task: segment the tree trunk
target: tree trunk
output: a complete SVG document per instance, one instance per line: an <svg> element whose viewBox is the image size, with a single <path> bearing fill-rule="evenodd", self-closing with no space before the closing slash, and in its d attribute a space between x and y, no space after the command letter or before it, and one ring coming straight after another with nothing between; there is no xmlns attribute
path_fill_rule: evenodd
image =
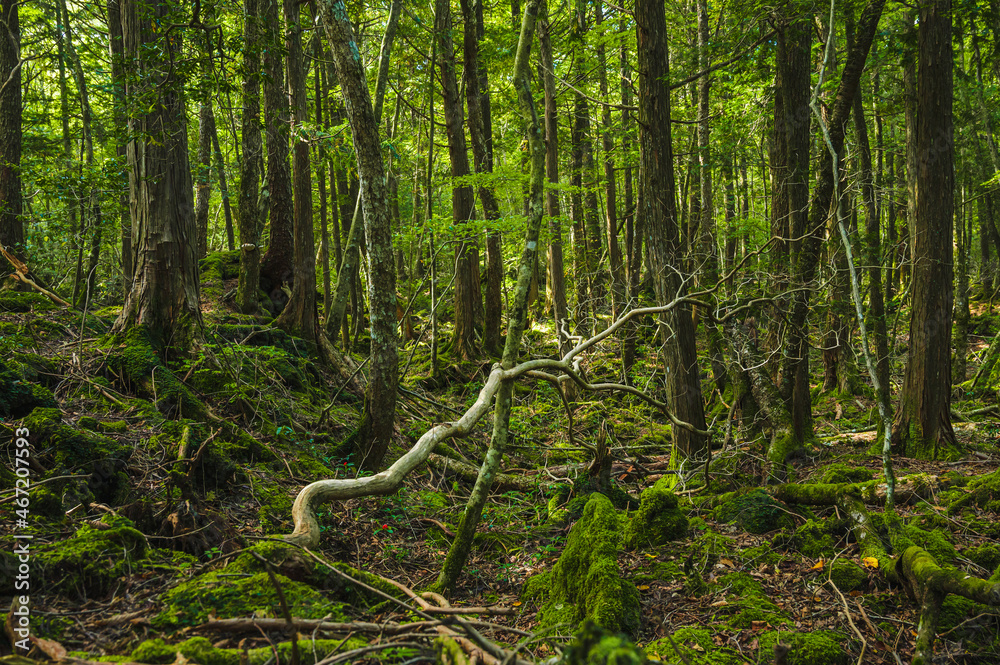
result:
<svg viewBox="0 0 1000 665"><path fill-rule="evenodd" d="M456 76L456 62L452 35L453 25L450 3L445 0L437 0L435 7L435 32L438 42L438 55L443 87L443 102L452 178L457 179L467 176L471 173L468 160L468 153L464 129L463 107ZM454 318L455 324L452 352L454 358L462 360L473 360L477 354L475 331L476 298L478 279L477 261L473 238L461 238L455 256ZM457 227L463 225L472 218L474 203L472 187L468 184L456 183L452 191L452 217Z"/></svg>
<svg viewBox="0 0 1000 665"><path fill-rule="evenodd" d="M464 57L465 87L468 110L468 121L476 174L492 174L493 168L492 141L492 126L489 97L487 93L487 71L479 56L480 43L484 37L483 11L482 0L462 0L461 5L464 21ZM494 354L500 352L500 333L502 312L501 286L503 270L501 237L498 231L489 231L487 239L487 283L483 343L486 350ZM491 224L500 219L500 210L492 184L481 184L478 189L485 217Z"/></svg>
<svg viewBox="0 0 1000 665"><path fill-rule="evenodd" d="M283 23L280 18L279 8L282 0L260 0L262 13L261 18L264 29L264 115L266 130L268 213L270 221L270 238L268 248L261 261L260 272L272 294L292 281L294 257L292 185L288 159L289 149L289 111L282 54L284 50L282 43Z"/></svg>
<svg viewBox="0 0 1000 665"><path fill-rule="evenodd" d="M235 251L234 229L230 198L226 175L226 164L222 153L218 136L218 126L214 119L211 125L211 135L219 185L223 208L225 224L226 244L228 251Z"/></svg>
<svg viewBox="0 0 1000 665"><path fill-rule="evenodd" d="M118 127L125 127L127 123L124 95L125 78L124 55L120 6L120 0L108 0L107 5L111 69L114 105L114 124ZM116 152L121 170L119 174L125 186L120 188L122 192L119 202L119 231L122 259L123 295L126 296L130 292L133 273L132 239L132 222L129 211L126 165L127 160L126 149L126 141L121 138L117 138ZM116 133L116 137L120 137L121 133Z"/></svg>
<svg viewBox="0 0 1000 665"><path fill-rule="evenodd" d="M22 96L20 51L19 2L12 0L1 0L0 7L7 32L0 41L0 81L7 82L0 97L0 244L22 260L26 258L25 235L22 213L22 200L20 168L22 140Z"/></svg>
<svg viewBox="0 0 1000 665"><path fill-rule="evenodd" d="M605 103L602 108L602 147L604 167L605 221L605 230L608 248L612 321L616 319L624 312L626 305L626 285L619 239L613 129L610 104ZM602 99L607 102L609 94L605 43L601 39L597 45L599 82ZM602 0L597 0L595 7L596 22L600 31L603 23L603 11Z"/></svg>
<svg viewBox="0 0 1000 665"><path fill-rule="evenodd" d="M643 220L635 215L633 196L633 170L630 162L627 161L624 174L624 199L625 221L627 310L637 306L639 298L640 279L643 260ZM630 384L635 360L637 341L637 322L630 318L626 325L624 333L623 356L623 381ZM622 32L620 50L620 86L622 107L632 106L632 75L624 33ZM623 154L627 154L635 146L630 111L622 110L622 123L624 127L621 143Z"/></svg>
<svg viewBox="0 0 1000 665"><path fill-rule="evenodd" d="M952 219L954 210L953 141L953 94L951 24L951 0L930 0L921 4L918 38L919 50L917 128L914 152L921 157L917 163L916 192L933 192L933 196L917 196L916 217L911 224L915 241L912 267L910 337L908 359L900 401L892 433L893 449L909 457L932 459L952 457L958 452L950 413L951 387L951 331L953 298Z"/></svg>
<svg viewBox="0 0 1000 665"><path fill-rule="evenodd" d="M263 224L258 214L258 202L263 160L263 150L260 125L260 78L261 56L260 52L261 30L259 14L261 3L271 0L244 0L244 26L243 61L244 77L242 85L242 155L238 216L239 233L241 246L239 279L237 290L237 306L244 314L256 313L259 309L258 295L260 276L260 232Z"/></svg>
<svg viewBox="0 0 1000 665"><path fill-rule="evenodd" d="M855 42L848 50L839 85L832 104L825 143L829 149L823 151L818 163L816 185L809 203L809 213L805 228L808 234L799 249L791 283L797 289L792 296L791 314L782 356L782 398L792 401L796 432L796 445L784 450L775 450L775 456L769 459L772 464L784 465L786 456L795 452L795 448L812 436L811 422L805 420L810 408L806 354L808 347L805 331L811 293L810 285L815 277L823 244L825 221L831 208L837 175L828 150L840 155L844 145L845 125L849 118L855 95L884 5L884 0L873 0L862 12L859 22Z"/></svg>
<svg viewBox="0 0 1000 665"><path fill-rule="evenodd" d="M396 320L396 282L391 237L391 221L378 127L361 60L355 56L357 47L343 0L321 0L317 4L332 52L346 106L356 153L366 234L368 266L368 294L371 322L371 363L360 437L362 447L360 465L367 469L380 468L393 434L398 377Z"/></svg>
<svg viewBox="0 0 1000 665"><path fill-rule="evenodd" d="M666 22L663 3L653 0L637 0L635 10L638 46L639 96L639 200L637 213L649 238L649 256L658 303L667 304L683 291L680 277L670 267L681 265L682 252L679 243L675 201L675 188L671 139L669 73ZM664 370L667 374L668 402L675 416L701 430L706 429L695 343L694 327L689 306L679 306L663 316L666 324L660 326L661 340L664 346ZM683 428L674 428L674 443L680 453L688 457L703 452L708 444L707 440Z"/></svg>
<svg viewBox="0 0 1000 665"><path fill-rule="evenodd" d="M545 155L542 126L535 108L530 83L528 60L531 42L539 7L540 0L527 0L517 52L513 80L526 130L531 161L528 226L519 267L514 303L509 315L508 330L501 365L506 369L516 365L522 337L527 322L528 298L532 276L537 257L537 246L543 213L543 195ZM458 533L447 556L436 585L438 589L450 593L467 560L479 521L507 444L514 386L512 380L506 380L501 385L496 396L492 434L490 444L458 529Z"/></svg>
<svg viewBox="0 0 1000 665"><path fill-rule="evenodd" d="M315 243L313 234L311 164L308 139L297 129L308 121L307 98L308 79L305 75L300 6L297 0L283 0L284 20L287 27L285 40L287 73L291 115L291 132L298 136L294 146L293 160L294 214L294 274L291 294L284 309L275 322L276 326L307 340L322 344L323 333L319 327L316 297Z"/></svg>
<svg viewBox="0 0 1000 665"><path fill-rule="evenodd" d="M211 196L211 185L210 181L212 152L211 145L212 126L215 122L210 99L200 103L199 114L197 162L196 170L195 222L198 229L198 254L199 258L206 256L208 251L209 205Z"/></svg>
<svg viewBox="0 0 1000 665"><path fill-rule="evenodd" d="M176 68L168 65L182 56L182 39L178 32L168 34L157 26L177 22L180 18L171 14L168 5L144 5L135 0L121 0L121 14L125 55L137 70L126 82L126 98L130 102L154 98L156 103L141 102L145 112L137 110L130 114L128 155L130 176L130 203L134 225L133 243L136 259L134 284L111 331L121 333L133 328L143 328L154 348L175 348L187 354L196 346L201 322L197 257L197 241L187 143L187 125L182 81Z"/></svg>

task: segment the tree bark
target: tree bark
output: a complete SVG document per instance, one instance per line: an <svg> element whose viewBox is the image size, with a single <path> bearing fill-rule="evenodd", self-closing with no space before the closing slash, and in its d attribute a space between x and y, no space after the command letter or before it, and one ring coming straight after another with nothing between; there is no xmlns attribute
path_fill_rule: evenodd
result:
<svg viewBox="0 0 1000 665"><path fill-rule="evenodd" d="M626 309L626 286L619 236L613 129L610 104L605 103L602 107L602 147L604 167L605 221L605 231L608 248L612 320L617 319ZM609 92L605 41L599 40L597 47L599 82L602 99L607 102ZM604 19L602 1L598 0L595 4L595 19L600 31Z"/></svg>
<svg viewBox="0 0 1000 665"><path fill-rule="evenodd" d="M260 125L260 78L261 56L260 52L261 30L259 14L261 3L271 0L244 0L244 28L243 59L244 77L242 85L242 132L241 137L243 158L241 168L238 214L238 222L240 242L240 267L237 291L237 303L239 310L246 314L256 313L259 309L258 295L260 276L260 234L263 223L258 214L260 180L263 169L263 149Z"/></svg>
<svg viewBox="0 0 1000 665"><path fill-rule="evenodd" d="M396 280L391 238L391 221L378 126L366 80L350 21L343 0L320 0L317 5L330 46L348 113L359 173L361 206L364 214L369 274L368 285L371 340L371 363L360 437L361 444L360 465L367 469L375 469L381 466L393 434L398 377L396 321Z"/></svg>
<svg viewBox="0 0 1000 665"><path fill-rule="evenodd" d="M126 62L136 74L126 81L126 98L131 105L139 105L129 115L129 142L130 201L133 223L133 244L136 260L134 281L112 332L121 333L136 327L144 328L154 348L174 348L188 354L198 345L200 322L197 241L187 143L187 125L182 81L176 68L168 64L181 57L182 41L180 32L168 32L157 27L178 21L166 4L147 5L134 0L122 0L120 7ZM151 96L157 101L151 105L146 100Z"/></svg>
<svg viewBox="0 0 1000 665"><path fill-rule="evenodd" d="M124 53L120 6L120 0L108 0L107 7L109 34L109 46L113 92L115 127L126 127L127 121L124 93L125 82ZM119 215L119 231L122 259L123 296L127 296L130 290L133 275L132 236L132 222L129 210L126 164L127 160L126 141L120 138L121 134L116 132L116 152L121 170L120 177L124 181L118 207Z"/></svg>
<svg viewBox="0 0 1000 665"><path fill-rule="evenodd" d="M671 136L669 74L666 22L663 4L654 0L637 0L635 10L638 46L639 96L639 198L637 214L649 239L649 257L658 303L665 304L684 291L681 278L675 270L681 267L681 251L678 234ZM667 374L668 401L675 416L701 430L705 430L705 419L695 345L694 327L689 306L681 306L664 315L665 324L659 327L664 350L664 370ZM682 455L691 456L703 452L709 443L706 439L683 428L674 428L674 444Z"/></svg>
<svg viewBox="0 0 1000 665"><path fill-rule="evenodd" d="M953 299L952 220L954 209L954 185L953 92L951 26L951 0L928 0L920 4L917 128L916 217L912 225L915 242L912 267L910 337L907 366L892 435L893 450L910 457L932 459L957 455L957 447L950 414L951 388L951 332ZM920 192L933 192L928 196L921 196Z"/></svg>
<svg viewBox="0 0 1000 665"><path fill-rule="evenodd" d="M20 166L22 143L22 95L20 49L19 2L12 0L2 0L0 4L5 30L0 39L0 81L7 82L0 97L0 243L21 260L26 259L25 234L22 213L22 200Z"/></svg>
<svg viewBox="0 0 1000 665"><path fill-rule="evenodd" d="M260 0L261 17L264 28L264 116L266 132L268 214L270 222L270 241L260 265L260 276L265 279L271 292L291 283L293 276L293 257L294 253L292 184L288 159L289 149L289 117L288 96L285 89L285 72L283 64L282 28L279 9L282 0Z"/></svg>
<svg viewBox="0 0 1000 665"><path fill-rule="evenodd" d="M205 100L200 105L199 111L198 142L196 173L195 222L198 229L198 254L199 258L206 256L208 251L209 206L211 194L211 185L210 181L212 152L211 145L211 136L214 117L210 100Z"/></svg>

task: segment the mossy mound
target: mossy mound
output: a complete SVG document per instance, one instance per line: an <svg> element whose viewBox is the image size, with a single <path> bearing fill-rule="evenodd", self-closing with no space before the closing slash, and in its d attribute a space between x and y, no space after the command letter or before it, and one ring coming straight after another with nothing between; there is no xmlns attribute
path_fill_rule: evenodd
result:
<svg viewBox="0 0 1000 665"><path fill-rule="evenodd" d="M21 313L36 311L55 309L56 305L47 297L40 293L32 292L4 291L0 293L0 312Z"/></svg>
<svg viewBox="0 0 1000 665"><path fill-rule="evenodd" d="M264 617L280 617L280 603L275 586L266 572L251 573L212 571L179 584L160 598L166 608L151 621L155 627L167 630L199 625L213 615L220 619L255 616ZM343 604L332 601L312 587L279 574L275 576L284 594L290 612L295 618L344 620Z"/></svg>
<svg viewBox="0 0 1000 665"><path fill-rule="evenodd" d="M758 640L763 653L770 654L773 650L775 644L779 642L790 647L786 661L787 665L848 665L854 661L849 653L844 647L845 636L832 631L817 630L806 633L794 633L771 631L764 633Z"/></svg>
<svg viewBox="0 0 1000 665"><path fill-rule="evenodd" d="M713 630L691 627L683 627L674 632L670 639L662 638L647 645L644 652L670 665L741 665L747 661L740 653L733 649L715 644Z"/></svg>
<svg viewBox="0 0 1000 665"><path fill-rule="evenodd" d="M930 531L922 529L912 524L907 524L903 529L903 533L894 540L893 544L899 552L903 552L912 545L916 545L924 549L940 564L954 564L956 557L956 551L954 546L940 529Z"/></svg>
<svg viewBox="0 0 1000 665"><path fill-rule="evenodd" d="M199 261L199 268L202 280L215 279L223 280L234 279L239 276L240 250L234 250L232 251L225 251L211 252Z"/></svg>
<svg viewBox="0 0 1000 665"><path fill-rule="evenodd" d="M147 546L145 537L122 518L112 518L105 521L114 525L107 529L98 529L88 525L83 526L71 538L37 548L36 558L43 588L50 593L76 599L101 598L111 591L117 581L134 570L139 561L146 556Z"/></svg>
<svg viewBox="0 0 1000 665"><path fill-rule="evenodd" d="M273 665L292 663L292 642L282 642L250 650L216 648L205 637L194 637L175 645L168 645L161 639L147 640L135 648L127 660L140 663L163 664L178 662L177 656L181 655L189 662L201 665L264 665L269 662ZM325 640L298 640L299 665L312 665L337 651L346 651L365 645L364 639L352 638L345 642L341 639ZM276 650L279 660L274 660Z"/></svg>
<svg viewBox="0 0 1000 665"><path fill-rule="evenodd" d="M36 407L47 408L55 408L57 404L51 391L43 386L24 380L22 374L11 369L0 361L0 417L5 417L17 419L25 417Z"/></svg>
<svg viewBox="0 0 1000 665"><path fill-rule="evenodd" d="M761 534L789 525L791 521L780 502L763 490L756 489L744 494L730 495L716 510L716 516L719 521L726 522L735 522L748 533Z"/></svg>
<svg viewBox="0 0 1000 665"><path fill-rule="evenodd" d="M24 421L24 426L30 430L32 444L39 452L37 457L57 475L63 475L85 471L91 474L83 493L89 492L99 501L119 505L129 487L129 480L123 469L134 451L129 445L85 431L75 429L63 423L61 410L53 408L36 408Z"/></svg>
<svg viewBox="0 0 1000 665"><path fill-rule="evenodd" d="M688 530L688 517L678 508L678 501L669 484L670 479L664 477L642 492L639 510L626 526L623 535L623 543L626 548L655 547L667 542L684 538Z"/></svg>
<svg viewBox="0 0 1000 665"><path fill-rule="evenodd" d="M542 597L546 599L539 613L540 625L549 626L564 623L578 624L588 618L609 630L634 635L638 632L640 607L638 593L634 586L621 578L617 560L620 524L617 513L608 498L595 492L588 501L582 516L570 532L565 549L552 570L526 582L524 593L527 597Z"/></svg>
<svg viewBox="0 0 1000 665"><path fill-rule="evenodd" d="M774 627L791 623L790 619L768 597L761 584L747 573L733 572L725 575L716 582L721 589L728 588L732 595L727 598L729 605L724 606L720 611L728 616L726 624L735 629L748 629L762 622Z"/></svg>
<svg viewBox="0 0 1000 665"><path fill-rule="evenodd" d="M11 354L7 362L9 369L19 374L22 380L41 384L47 388L55 388L62 378L58 363L52 359L34 353L16 352Z"/></svg>
<svg viewBox="0 0 1000 665"><path fill-rule="evenodd" d="M562 665L643 665L649 662L643 651L624 635L610 632L588 619L583 625L563 654L559 662Z"/></svg>
<svg viewBox="0 0 1000 665"><path fill-rule="evenodd" d="M83 429L101 433L125 433L128 427L128 423L124 421L111 421L107 422L98 420L90 416L81 416L77 422L78 426Z"/></svg>
<svg viewBox="0 0 1000 665"><path fill-rule="evenodd" d="M1000 567L1000 546L993 543L984 543L984 544L965 550L964 555L973 562L992 573Z"/></svg>
<svg viewBox="0 0 1000 665"><path fill-rule="evenodd" d="M868 575L864 568L854 562L841 559L839 559L832 564L830 571L830 579L837 587L841 592L845 593L859 589L866 585L868 581Z"/></svg>
<svg viewBox="0 0 1000 665"><path fill-rule="evenodd" d="M773 541L774 547L793 549L805 556L814 559L829 557L833 555L839 536L846 534L848 527L845 522L832 519L822 520L809 519L792 533L779 534Z"/></svg>
<svg viewBox="0 0 1000 665"><path fill-rule="evenodd" d="M1000 470L978 476L969 481L966 487L969 492L952 503L948 511L954 514L965 506L974 505L982 509L992 512L1000 512Z"/></svg>
<svg viewBox="0 0 1000 665"><path fill-rule="evenodd" d="M837 463L832 464L825 468L821 477L821 482L825 484L853 483L864 482L868 481L872 479L872 471L866 468L852 467L845 464Z"/></svg>

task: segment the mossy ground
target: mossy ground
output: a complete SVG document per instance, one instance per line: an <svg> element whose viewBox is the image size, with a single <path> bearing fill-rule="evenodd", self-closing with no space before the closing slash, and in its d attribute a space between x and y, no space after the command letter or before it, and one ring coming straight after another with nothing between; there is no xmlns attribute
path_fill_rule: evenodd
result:
<svg viewBox="0 0 1000 665"><path fill-rule="evenodd" d="M310 346L271 326L268 318L236 314L222 298L234 288L234 255L211 256L205 267L209 289L204 344L197 354L158 356L147 338L105 338L118 308L96 309L83 324L88 346L67 345L80 334L80 317L32 297L0 302L0 349L10 385L40 401L20 417L0 412L0 445L7 455L0 477L5 489L15 487L14 432L19 425L31 429L33 481L49 481L32 489L30 533L36 537L34 574L47 585L36 597L39 636L60 641L79 658L172 664L178 657L214 665L271 663L290 660L289 636L282 630L232 634L193 628L211 617L281 617L275 584L253 552L269 560L294 615L332 620L404 621L413 619L366 585L401 600L403 594L382 575L421 590L434 580L471 487L465 481L422 467L392 496L360 498L320 507L320 555L357 582L349 582L296 547L256 539L291 530L289 511L297 491L313 479L358 477L356 464L344 454L360 419L361 396L341 388L343 380L318 364ZM580 399L574 408L574 438L591 443L603 430L614 452L612 500L591 493L587 471L591 453L569 440L565 410L550 385L517 384L505 470L538 480L535 492L495 492L485 508L472 556L450 602L456 605L499 605L517 612L489 620L525 630L577 636L569 653L589 663L641 663L644 653L670 663L768 663L775 641L793 645L788 663L855 663L860 651L829 577L852 605L865 607L872 623L856 622L871 644L891 645L907 661L913 637L899 626L916 623L916 605L861 560L845 514L831 507L783 504L761 491L767 423L734 428L735 444L713 453L709 489L701 489L701 466L669 492L654 478L669 466L671 431L658 414L629 398ZM900 507L904 543L917 543L943 561L978 576L1000 575L1000 465L985 459L951 466L898 458L897 472L937 474L946 479L922 500ZM475 400L488 366L444 362L446 379L427 380L430 365L425 342L420 343L400 394L399 435L389 456L397 456L431 425L453 419ZM940 648L967 662L1000 662L999 622L993 612L952 595L943 605ZM797 482L878 482L882 460L869 454L870 433L831 438L790 470ZM817 394L813 412L820 437L874 425L871 396ZM370 642L370 636L320 635L300 642L304 665L338 647L341 652ZM447 454L478 464L489 439L488 426L480 425L467 439L449 441ZM985 423L956 428L964 445L995 457L998 430ZM0 503L4 571L11 572L15 503ZM551 322L541 318L527 337L541 355L553 354ZM541 639L521 654L541 662L567 643ZM635 370L643 377L661 369L653 346L641 348ZM620 358L601 351L588 371L599 377L618 370ZM425 650L370 656L390 663L435 653L429 639ZM582 578L584 592L552 603L552 595ZM488 638L512 645L517 636L487 629ZM190 463L176 460L186 430ZM580 627L585 615L609 625ZM714 400L709 405L722 419L729 412ZM129 617L101 624L96 617Z"/></svg>

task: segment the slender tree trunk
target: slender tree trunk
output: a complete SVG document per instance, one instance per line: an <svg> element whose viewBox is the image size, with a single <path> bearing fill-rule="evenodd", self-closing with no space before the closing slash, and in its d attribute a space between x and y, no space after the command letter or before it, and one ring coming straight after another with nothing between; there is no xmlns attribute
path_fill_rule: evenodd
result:
<svg viewBox="0 0 1000 665"><path fill-rule="evenodd" d="M608 248L612 317L613 321L624 312L626 305L626 285L619 239L614 147L612 118L610 105L607 104L609 91L608 83L606 50L604 40L599 40L597 47L599 82L602 100L606 102L602 108L602 147L604 167L605 229ZM595 2L595 16L599 31L604 22L602 0Z"/></svg>
<svg viewBox="0 0 1000 665"><path fill-rule="evenodd" d="M324 316L329 316L331 303L330 235L327 214L328 207L326 167L328 162L325 148L321 145L316 148L315 158L316 162L316 178L318 186L321 235L320 257L323 280L323 306ZM315 81L314 85L316 124L323 129L324 133L329 133L329 118L323 115L324 100L328 98L328 92L324 67L316 66L314 70ZM323 55L322 42L317 33L314 40L313 47L314 58L320 59Z"/></svg>
<svg viewBox="0 0 1000 665"><path fill-rule="evenodd" d="M459 179L469 175L470 171L464 128L463 108L456 75L456 62L452 35L453 29L451 6L447 0L437 0L435 7L435 31L438 42L438 55L443 87L443 102L452 178ZM473 238L461 238L455 257L455 268L457 272L454 290L454 306L455 328L453 340L452 353L456 359L473 360L478 354L475 336L476 297L478 289L477 255ZM452 193L452 217L458 227L472 219L474 203L472 187L468 184L456 183Z"/></svg>
<svg viewBox="0 0 1000 665"><path fill-rule="evenodd" d="M297 129L308 121L307 98L308 81L305 73L300 6L297 0L283 0L284 19L286 26L286 58L291 117L290 129L297 137L293 152L294 223L293 229L294 245L294 275L291 295L284 309L275 322L278 327L322 346L324 335L319 327L316 297L315 243L313 234L311 165L308 138Z"/></svg>
<svg viewBox="0 0 1000 665"><path fill-rule="evenodd" d="M917 229L917 180L919 157L917 150L917 82L916 55L910 47L903 50L903 79L904 89L903 100L905 124L906 157L905 172L906 176L907 204L906 226L908 230L902 278L904 282L909 283L915 257L915 236ZM915 18L911 12L907 12L906 24L912 26Z"/></svg>
<svg viewBox="0 0 1000 665"><path fill-rule="evenodd" d="M371 322L371 359L364 415L359 438L362 442L361 465L367 469L380 468L393 434L398 374L396 320L396 283L391 237L391 219L378 128L378 119L374 111L361 60L356 57L357 46L343 0L319 0L318 7L332 52L350 123L360 177L361 204L364 214L368 264L368 294Z"/></svg>
<svg viewBox="0 0 1000 665"><path fill-rule="evenodd" d="M662 305L672 301L682 290L681 279L670 267L681 265L682 252L678 235L671 137L669 73L666 22L663 3L652 0L637 0L635 7L639 80L639 200L637 212L649 237L649 256L657 298ZM668 403L676 417L701 429L706 428L695 344L694 327L689 307L681 306L662 316L666 323L659 328L664 350L664 368L667 378ZM683 428L674 428L674 443L678 452L686 456L696 455L704 451L709 441Z"/></svg>
<svg viewBox="0 0 1000 665"><path fill-rule="evenodd" d="M513 80L526 129L531 160L528 226L519 267L516 291L508 322L508 330L501 365L505 368L511 368L516 364L522 337L527 322L528 298L532 276L537 257L537 244L544 210L543 199L545 148L542 125L535 108L530 83L528 64L530 46L539 9L539 0L527 0L517 53ZM450 594L467 560L480 517L507 445L513 393L513 381L507 380L502 383L497 393L491 442L459 526L457 535L447 556L436 585L439 590Z"/></svg>
<svg viewBox="0 0 1000 665"><path fill-rule="evenodd" d="M111 76L113 89L115 127L126 128L127 122L124 94L125 79L124 62L124 50L120 6L120 0L108 0L107 5L111 70ZM122 136L122 132L116 132L116 152L121 170L120 174L123 184L119 201L119 231L122 259L123 295L127 296L131 288L133 272L132 241L132 222L129 209L126 163L126 141Z"/></svg>
<svg viewBox="0 0 1000 665"><path fill-rule="evenodd" d="M630 309L638 305L643 252L643 219L635 216L633 194L632 163L627 161L624 174L624 198L626 250L627 308ZM629 55L622 25L620 51L620 85L622 106L627 108L632 105L632 72L629 61ZM637 341L637 324L633 319L626 323L624 334L623 355L623 381L630 383L635 360ZM622 110L622 122L624 129L621 142L622 154L628 155L634 144L634 133L631 116L629 110Z"/></svg>
<svg viewBox="0 0 1000 665"><path fill-rule="evenodd" d="M279 10L282 0L260 0L264 47L264 116L266 128L268 214L270 221L270 238L267 250L261 260L260 273L272 293L291 282L293 275L293 256L294 252L292 183L288 159L289 149L289 112L288 97L285 87L285 69L283 65L282 23Z"/></svg>
<svg viewBox="0 0 1000 665"><path fill-rule="evenodd" d="M911 294L912 305L908 359L900 401L892 433L893 449L907 456L928 460L955 455L956 442L950 415L951 385L951 331L953 298L952 231L954 208L952 80L951 0L928 0L921 3L918 35L919 53L916 143L914 149L919 158L916 171L917 192L933 192L934 196L918 196L912 234L915 239Z"/></svg>
<svg viewBox="0 0 1000 665"><path fill-rule="evenodd" d="M258 295L260 272L260 231L263 223L258 214L258 201L263 162L263 149L260 124L260 69L261 65L260 42L261 30L259 14L260 3L270 0L244 0L244 42L242 51L244 75L242 86L242 132L241 137L243 158L241 167L238 220L241 247L239 280L237 290L237 301L239 309L244 313L256 313L259 309Z"/></svg>
<svg viewBox="0 0 1000 665"><path fill-rule="evenodd" d="M223 208L225 222L226 244L228 251L235 251L234 225L229 192L226 175L226 163L222 153L218 136L218 127L213 118L211 125L211 135L219 185Z"/></svg>
<svg viewBox="0 0 1000 665"><path fill-rule="evenodd" d="M568 337L569 319L565 285L565 275L559 198L557 189L551 188L546 193L546 214L549 218L549 239L547 285L552 301L553 318L557 336L560 356L569 351L571 347ZM541 0L536 26L539 43L539 58L544 96L544 115L546 158L545 164L547 181L553 185L559 184L558 139L558 129L553 56L547 0Z"/></svg>
<svg viewBox="0 0 1000 665"><path fill-rule="evenodd" d="M199 111L198 144L196 171L195 222L199 232L198 257L204 257L208 253L208 247L209 207L211 195L211 185L210 181L212 152L211 147L211 137L214 118L210 101L206 99L200 105Z"/></svg>
<svg viewBox="0 0 1000 665"><path fill-rule="evenodd" d="M7 33L0 40L0 81L8 82L0 95L0 244L22 259L26 258L25 235L22 213L22 199L20 170L22 139L22 99L20 49L19 3L14 0L1 0L0 9Z"/></svg>
<svg viewBox="0 0 1000 665"><path fill-rule="evenodd" d="M487 93L487 71L479 56L480 43L484 37L483 13L482 0L462 0L461 4L464 21L464 56L465 88L468 110L468 120L476 173L491 174L493 170L492 139L492 127L489 97ZM502 276L502 247L499 232L490 230L487 237L487 283L483 343L486 350L494 354L500 352L500 332L502 313L501 286ZM500 219L500 210L492 185L483 183L478 189L486 220L492 224Z"/></svg>

